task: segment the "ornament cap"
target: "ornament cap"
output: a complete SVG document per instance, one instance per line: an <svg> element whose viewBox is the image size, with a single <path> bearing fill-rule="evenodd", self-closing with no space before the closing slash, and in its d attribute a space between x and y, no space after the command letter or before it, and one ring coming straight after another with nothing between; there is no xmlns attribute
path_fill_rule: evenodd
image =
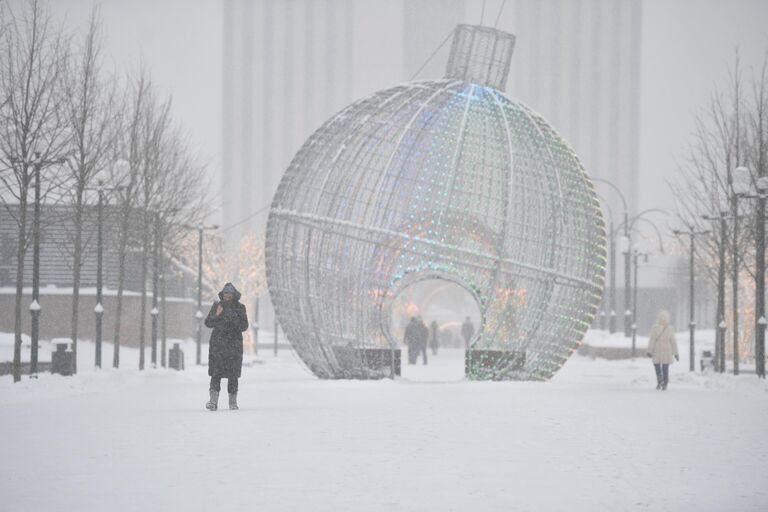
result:
<svg viewBox="0 0 768 512"><path fill-rule="evenodd" d="M446 77L493 87L500 90L505 90L515 41L514 35L485 26L459 24L454 31L451 50L446 69Z"/></svg>

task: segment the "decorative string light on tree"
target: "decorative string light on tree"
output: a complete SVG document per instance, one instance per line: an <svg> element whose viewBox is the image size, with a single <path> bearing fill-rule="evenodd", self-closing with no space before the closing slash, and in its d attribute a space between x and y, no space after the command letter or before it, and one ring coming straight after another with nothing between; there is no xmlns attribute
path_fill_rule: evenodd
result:
<svg viewBox="0 0 768 512"><path fill-rule="evenodd" d="M593 187L575 154L539 114L500 92L505 88L515 36L482 26L457 26L444 80L416 81L381 91L348 106L321 126L295 155L274 197L268 223L266 249L267 284L282 328L301 359L320 378L378 378L390 373L367 365L363 349L395 347L396 343L388 329L393 300L408 286L425 279L446 279L461 286L476 299L483 319L468 353L468 378L542 380L552 376L575 349L592 322L602 294L606 248L604 224Z"/></svg>

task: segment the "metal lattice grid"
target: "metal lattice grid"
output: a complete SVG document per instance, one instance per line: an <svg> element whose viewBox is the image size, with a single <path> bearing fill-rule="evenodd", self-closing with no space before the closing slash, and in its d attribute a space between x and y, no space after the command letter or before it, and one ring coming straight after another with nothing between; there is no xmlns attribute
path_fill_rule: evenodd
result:
<svg viewBox="0 0 768 512"><path fill-rule="evenodd" d="M359 349L396 347L388 328L393 299L407 286L422 279L445 279L460 285L475 297L483 318L470 350L470 379L547 379L555 373L577 346L592 321L602 293L605 259L605 227L592 185L575 154L541 116L486 83L504 83L509 59L486 61L489 70L483 84L450 79L413 82L378 92L343 109L311 135L292 161L276 192L268 220L266 255L268 285L279 322L298 355L317 376L324 378L375 378L389 375L389 371L368 367ZM448 73L457 68L457 52L472 60L474 39L463 34L463 42L454 42ZM515 364L502 353L522 354ZM498 67L504 67L504 78L499 82ZM491 28L474 27L485 35ZM493 30L507 41L510 35Z"/></svg>

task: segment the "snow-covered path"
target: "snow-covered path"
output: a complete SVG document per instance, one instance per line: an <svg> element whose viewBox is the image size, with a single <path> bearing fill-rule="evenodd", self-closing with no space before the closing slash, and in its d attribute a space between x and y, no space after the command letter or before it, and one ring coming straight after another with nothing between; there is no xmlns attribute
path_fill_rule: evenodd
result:
<svg viewBox="0 0 768 512"><path fill-rule="evenodd" d="M207 378L204 367L183 372L119 370L85 371L75 378L45 375L13 386L8 377L0 378L0 510L142 510L385 511L636 510L758 511L768 507L766 426L768 422L768 387L753 376L688 375L685 364L673 365L670 391L656 392L648 360L610 362L574 356L551 383L434 382L443 369L452 376L461 365L461 353L445 351L433 360L427 382L418 382L420 367L405 368L410 380L366 382L316 381L287 353L261 355L261 363L244 369L238 411L206 412Z"/></svg>

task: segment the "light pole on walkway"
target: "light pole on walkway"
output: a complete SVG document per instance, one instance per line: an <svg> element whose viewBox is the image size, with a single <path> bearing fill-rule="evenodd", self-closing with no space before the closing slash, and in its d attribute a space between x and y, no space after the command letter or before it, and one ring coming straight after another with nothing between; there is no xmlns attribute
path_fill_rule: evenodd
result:
<svg viewBox="0 0 768 512"><path fill-rule="evenodd" d="M625 311L625 317L629 318L631 322L630 329L632 341L632 357L634 357L636 348L637 315L638 271L638 257L637 250L630 247L630 239L626 237L622 237L622 251L626 254L633 254L635 271L634 280L634 287L631 288L633 297L632 308ZM664 255L665 252L661 232L656 224L643 216L647 213L657 212L668 214L667 210L655 209L647 209L630 218L629 229L630 233L634 231L636 222L643 222L653 228L657 237L659 246L659 252ZM646 262L648 254L644 253Z"/></svg>
<svg viewBox="0 0 768 512"><path fill-rule="evenodd" d="M636 354L637 317L638 291L637 281L638 283L639 257L643 257L646 264L649 256L649 252L641 252L637 246L633 250L634 274L633 299L632 322L631 329L632 327L632 348L631 357L634 358Z"/></svg>
<svg viewBox="0 0 768 512"><path fill-rule="evenodd" d="M218 229L218 225L206 226L200 222L196 228L188 225L182 226L188 229L196 229L198 233L198 266L197 299L197 310L195 314L196 322L196 365L202 365L202 324L203 320L202 303L202 277L203 271L202 267L203 249L203 236L205 230L214 230Z"/></svg>
<svg viewBox="0 0 768 512"><path fill-rule="evenodd" d="M691 226L688 231L684 231L674 230L673 233L678 236L683 235L688 235L690 240L689 267L689 354L690 358L689 367L689 371L693 372L695 369L695 329L696 325L695 318L695 271L695 237L698 235L706 235L711 232L707 230L697 231Z"/></svg>
<svg viewBox="0 0 768 512"><path fill-rule="evenodd" d="M614 184L607 180L599 178L592 178L592 182L602 183L608 185L621 198L623 209L623 216L624 236L626 240L627 250L624 254L624 289L624 307L625 311L624 320L624 327L625 337L629 337L631 328L630 295L630 277L631 272L630 257L630 248L631 242L629 226L629 213L626 199L620 189ZM615 332L615 274L612 269L611 282L611 319L614 326L609 325L609 331ZM612 260L612 266L615 261L616 260Z"/></svg>
<svg viewBox="0 0 768 512"><path fill-rule="evenodd" d="M29 307L31 315L31 330L30 334L31 344L30 367L30 378L37 378L39 339L39 319L42 312L39 294L40 252L41 182L41 171L44 166L65 164L67 158L47 159L43 158L40 151L34 151L34 158L30 161L26 162L16 159L11 159L12 165L21 164L27 166L32 165L34 181L34 207L32 233L33 249L32 294L32 301ZM75 354L76 361L76 347L72 347Z"/></svg>
<svg viewBox="0 0 768 512"><path fill-rule="evenodd" d="M101 368L102 352L103 312L104 314L103 301L103 230L104 220L103 216L104 204L106 200L106 192L110 191L119 190L125 187L119 186L111 187L105 186L103 180L99 180L98 185L95 190L98 192L97 213L97 261L96 284L96 304L94 308L95 320L95 367ZM88 190L94 190L89 187Z"/></svg>
<svg viewBox="0 0 768 512"><path fill-rule="evenodd" d="M725 372L725 333L727 325L725 321L725 259L726 255L725 246L727 242L727 226L728 212L724 210L720 212L720 216L703 216L704 220L718 221L720 230L718 253L719 260L718 271L717 315L718 327L718 334L716 338L715 357L717 371L721 373Z"/></svg>
<svg viewBox="0 0 768 512"><path fill-rule="evenodd" d="M752 175L747 167L739 167L734 170L733 180L735 192L740 192L739 197L747 199L757 199L757 209L755 217L755 257L756 261L755 276L755 359L756 373L759 378L765 378L765 332L766 328L765 309L765 254L766 250L765 243L766 201L768 197L768 176L759 176L754 182L757 194L751 194ZM745 182L747 185L746 189L742 186ZM765 166L757 166L761 169Z"/></svg>
<svg viewBox="0 0 768 512"><path fill-rule="evenodd" d="M600 328L605 329L606 319L607 321L609 333L614 333L616 329L616 315L615 311L616 301L616 235L614 227L614 218L612 210L608 202L601 196L597 195L608 212L608 228L607 232L609 245L609 264L608 268L609 272L609 283L608 300L603 302L603 306L600 312Z"/></svg>

